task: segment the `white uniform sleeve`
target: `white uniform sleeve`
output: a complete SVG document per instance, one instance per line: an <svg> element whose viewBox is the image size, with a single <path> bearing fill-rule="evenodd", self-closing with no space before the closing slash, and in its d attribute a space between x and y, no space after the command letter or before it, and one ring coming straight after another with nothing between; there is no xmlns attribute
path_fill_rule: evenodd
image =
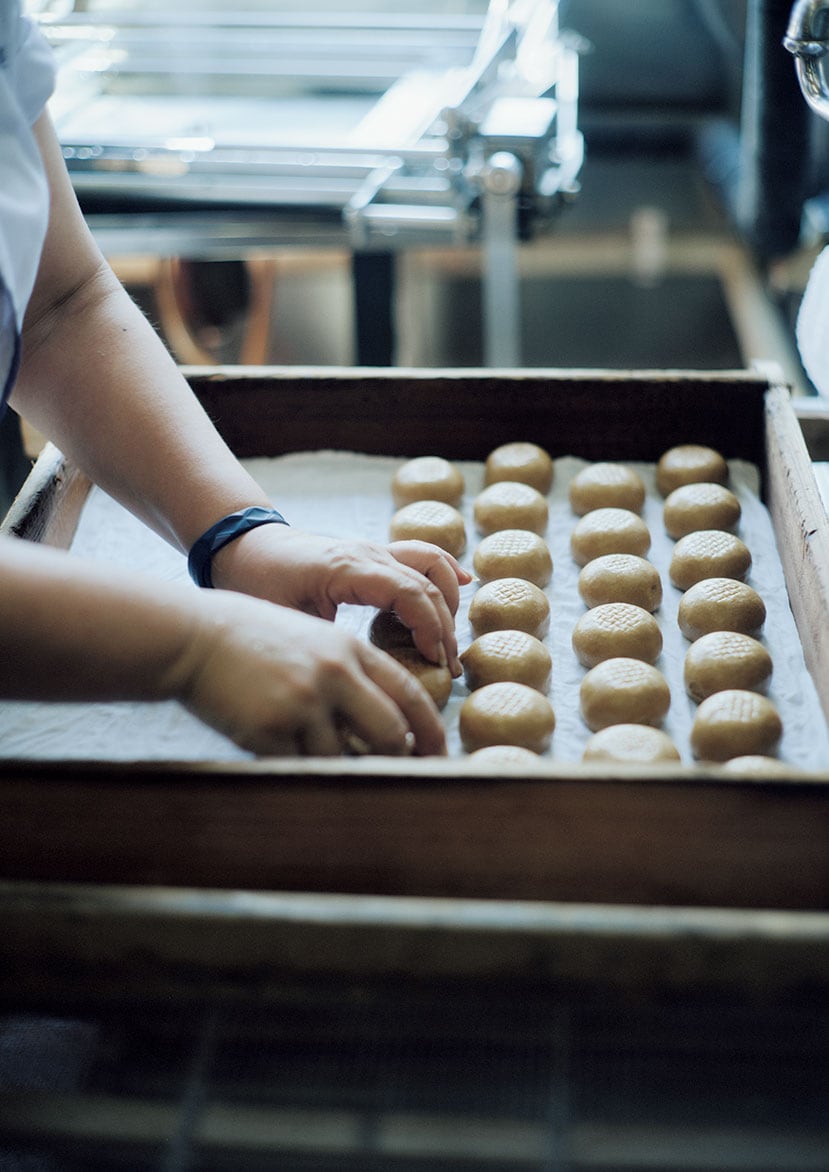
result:
<svg viewBox="0 0 829 1172"><path fill-rule="evenodd" d="M51 51L37 28L21 15L17 0L0 0L0 404L5 401L15 377L19 360L21 324L34 283L48 220L48 188L32 129L54 88L55 72Z"/></svg>

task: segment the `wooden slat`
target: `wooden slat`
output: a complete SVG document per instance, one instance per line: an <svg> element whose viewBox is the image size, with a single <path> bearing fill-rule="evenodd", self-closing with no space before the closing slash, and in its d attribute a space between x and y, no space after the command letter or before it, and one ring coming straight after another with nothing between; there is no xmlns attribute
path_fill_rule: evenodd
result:
<svg viewBox="0 0 829 1172"><path fill-rule="evenodd" d="M809 455L799 422L791 407L785 388L771 387L766 395L767 503L772 519L793 614L796 621L807 665L816 685L826 715L829 720L829 531L829 518L812 470Z"/></svg>
<svg viewBox="0 0 829 1172"><path fill-rule="evenodd" d="M90 481L50 443L45 445L30 474L0 527L2 533L61 548L69 548L73 539L82 509L90 488Z"/></svg>
<svg viewBox="0 0 829 1172"><path fill-rule="evenodd" d="M398 455L429 453L457 459L482 459L506 437L523 437L545 446L554 457L577 454L587 459L656 460L666 448L681 442L697 442L721 448L726 456L750 460L764 467L762 400L768 381L756 373L635 372L536 370L501 372L458 370L442 371L269 368L184 368L191 384L235 452L243 457L272 456L287 452L330 447L375 454Z"/></svg>
<svg viewBox="0 0 829 1172"><path fill-rule="evenodd" d="M451 761L404 762L375 758L357 762L288 759L249 770L242 766L199 767L8 763L0 767L0 873L4 878L444 897L825 910L829 905L829 786L823 783L720 781L683 768L661 779L588 775L576 768L536 778L460 774Z"/></svg>
<svg viewBox="0 0 829 1172"><path fill-rule="evenodd" d="M368 1111L215 1101L203 1106L191 1147L205 1159L213 1154L237 1160L270 1159L276 1164L290 1156L329 1161L336 1159L444 1161L453 1167L472 1161L476 1169L508 1167L516 1172L544 1167L554 1140L567 1149L569 1169L598 1172L617 1166L666 1172L823 1172L829 1159L829 1137L825 1129L810 1129L795 1125L783 1133L772 1123L751 1122L732 1127L694 1120L680 1125L651 1121L580 1118L555 1135L550 1121L469 1113L379 1109ZM169 1142L179 1117L176 1106L147 1099L118 1097L112 1095L28 1091L24 1094L0 1094L0 1127L5 1135L42 1144L47 1140L66 1154L94 1156L112 1150L135 1156L162 1151Z"/></svg>
<svg viewBox="0 0 829 1172"><path fill-rule="evenodd" d="M491 987L548 986L637 990L646 982L667 991L748 990L768 996L822 989L829 978L829 913L469 900L100 885L0 882L0 997L19 1005L56 997L64 1004L135 996L158 1003L220 1001L253 987L258 999L278 998L292 981L470 981Z"/></svg>

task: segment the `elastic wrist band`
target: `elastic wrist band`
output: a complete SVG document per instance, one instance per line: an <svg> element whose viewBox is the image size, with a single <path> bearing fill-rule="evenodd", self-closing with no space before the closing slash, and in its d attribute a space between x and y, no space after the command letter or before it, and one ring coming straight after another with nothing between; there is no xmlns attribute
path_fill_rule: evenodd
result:
<svg viewBox="0 0 829 1172"><path fill-rule="evenodd" d="M212 559L223 547L249 531L262 525L273 523L288 525L284 517L276 510L257 506L253 506L225 516L202 534L193 545L188 556L188 570L191 577L198 586L205 588L213 588L211 572Z"/></svg>

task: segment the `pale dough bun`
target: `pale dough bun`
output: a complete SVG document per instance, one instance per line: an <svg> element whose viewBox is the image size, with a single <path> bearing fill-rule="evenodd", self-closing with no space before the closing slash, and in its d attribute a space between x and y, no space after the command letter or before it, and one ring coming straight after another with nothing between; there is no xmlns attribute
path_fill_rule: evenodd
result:
<svg viewBox="0 0 829 1172"><path fill-rule="evenodd" d="M716 450L706 446L697 444L682 444L674 447L665 452L658 461L656 472L656 484L660 493L666 497L677 488L686 484L701 482L719 483L724 485L728 483L728 466L722 455Z"/></svg>
<svg viewBox="0 0 829 1172"><path fill-rule="evenodd" d="M444 458L435 456L422 456L410 460L397 469L392 480L392 496L396 509L414 501L421 500L431 500L440 501L457 507L462 499L465 485L463 476L459 469Z"/></svg>
<svg viewBox="0 0 829 1172"><path fill-rule="evenodd" d="M699 580L685 592L680 600L678 610L678 624L683 634L692 641L712 631L729 630L755 636L762 630L766 617L766 607L761 597L754 588L745 583L732 578L713 577Z"/></svg>
<svg viewBox="0 0 829 1172"><path fill-rule="evenodd" d="M653 666L629 657L618 657L606 660L591 669L583 679L580 690L581 712L586 724L594 732L613 724L642 724L659 726L670 708L670 690L664 675Z"/></svg>
<svg viewBox="0 0 829 1172"><path fill-rule="evenodd" d="M741 505L736 495L725 486L713 483L696 483L682 486L670 493L664 504L663 515L665 530L671 538L678 539L698 530L716 530L735 531L741 518Z"/></svg>
<svg viewBox="0 0 829 1172"><path fill-rule="evenodd" d="M661 578L655 566L644 558L635 555L621 554L611 554L595 558L581 569L578 580L578 589L583 602L589 607L615 602L625 602L639 606L650 612L656 611L661 605L663 594Z"/></svg>
<svg viewBox="0 0 829 1172"><path fill-rule="evenodd" d="M680 754L670 737L662 730L646 725L625 723L608 726L592 735L585 746L582 758L583 763L610 763L626 765L646 766L681 762Z"/></svg>
<svg viewBox="0 0 829 1172"><path fill-rule="evenodd" d="M782 722L776 709L769 699L753 691L731 689L717 692L701 702L693 722L690 740L692 752L701 761L723 762L738 756L773 754L782 736Z"/></svg>
<svg viewBox="0 0 829 1172"><path fill-rule="evenodd" d="M514 481L499 481L485 488L475 499L473 507L474 520L478 531L485 536L501 530L528 530L540 535L544 534L547 528L549 511L546 498L532 486Z"/></svg>
<svg viewBox="0 0 829 1172"><path fill-rule="evenodd" d="M517 745L488 745L471 753L468 760L478 764L489 766L509 766L536 765L539 759L538 754L531 750Z"/></svg>
<svg viewBox="0 0 829 1172"><path fill-rule="evenodd" d="M416 648L402 646L388 648L387 653L420 681L439 709L444 709L449 699L452 687L452 676L448 667L433 663L423 657Z"/></svg>
<svg viewBox="0 0 829 1172"><path fill-rule="evenodd" d="M518 441L500 446L491 452L486 460L484 474L484 484L488 485L501 481L516 481L530 485L543 495L549 493L554 477L554 464L549 454L542 448L534 443Z"/></svg>
<svg viewBox="0 0 829 1172"><path fill-rule="evenodd" d="M550 607L548 598L540 588L523 578L500 578L484 584L476 591L469 605L468 620L474 637L478 638L488 632L498 630L516 630L528 632L541 640L549 629Z"/></svg>
<svg viewBox="0 0 829 1172"><path fill-rule="evenodd" d="M595 558L610 554L621 553L643 557L649 551L651 540L649 530L642 518L630 510L608 507L593 510L582 517L577 523L571 535L570 545L573 558L579 566L583 566Z"/></svg>
<svg viewBox="0 0 829 1172"><path fill-rule="evenodd" d="M471 691L491 683L509 681L522 683L546 694L550 684L552 660L549 650L538 638L524 631L510 629L487 632L478 637L459 657L463 668L466 685Z"/></svg>
<svg viewBox="0 0 829 1172"><path fill-rule="evenodd" d="M443 502L428 500L420 500L404 506L394 514L390 527L390 537L391 541L418 540L432 543L456 557L460 556L466 547L465 523L461 514L455 507Z"/></svg>
<svg viewBox="0 0 829 1172"><path fill-rule="evenodd" d="M808 775L805 771L784 762L778 758L761 755L746 755L730 759L722 765L725 772L751 777L777 777L796 778Z"/></svg>
<svg viewBox="0 0 829 1172"><path fill-rule="evenodd" d="M497 682L485 686L471 693L463 702L459 716L459 732L464 749L469 753L487 746L504 744L520 746L538 754L543 753L549 746L555 726L555 715L549 700L536 690L523 684L511 682Z"/></svg>
<svg viewBox="0 0 829 1172"><path fill-rule="evenodd" d="M662 652L663 638L659 624L649 611L636 605L625 603L609 603L592 608L579 618L572 632L572 647L580 663L588 669L609 658L629 657L653 664Z"/></svg>
<svg viewBox="0 0 829 1172"><path fill-rule="evenodd" d="M540 587L546 586L552 578L553 564L549 546L539 534L523 529L504 529L485 537L478 545L473 556L473 568L479 580L484 583L500 578L509 577L523 578Z"/></svg>
<svg viewBox="0 0 829 1172"><path fill-rule="evenodd" d="M374 645L384 650L402 647L414 647L414 642L412 632L399 618L393 611L379 611L373 618L369 627L369 641Z"/></svg>
<svg viewBox="0 0 829 1172"><path fill-rule="evenodd" d="M568 489L568 497L573 512L581 516L595 509L606 507L622 508L639 514L644 507L646 492L643 480L634 470L622 464L607 462L598 462L583 468L572 480Z"/></svg>
<svg viewBox="0 0 829 1172"><path fill-rule="evenodd" d="M679 540L674 548L669 570L671 583L680 590L686 590L703 579L717 577L728 577L743 581L751 568L752 558L749 549L738 536L719 530L700 530L689 534Z"/></svg>
<svg viewBox="0 0 829 1172"><path fill-rule="evenodd" d="M698 703L718 691L729 689L741 689L763 691L767 686L772 673L772 662L770 654L762 644L750 636L731 631L716 631L702 636L690 646L684 661L684 680L687 694Z"/></svg>

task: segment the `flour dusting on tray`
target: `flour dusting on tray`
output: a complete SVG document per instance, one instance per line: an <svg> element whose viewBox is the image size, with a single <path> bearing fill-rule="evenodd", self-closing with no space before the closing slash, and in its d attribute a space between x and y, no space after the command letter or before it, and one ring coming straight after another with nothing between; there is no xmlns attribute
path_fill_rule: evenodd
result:
<svg viewBox="0 0 829 1172"><path fill-rule="evenodd" d="M5 758L136 760L239 760L249 756L174 703L56 704L8 703L0 705L0 753ZM823 769L829 761L829 734L814 684L808 673L791 611L770 517L758 497L758 471L750 464L735 460L729 464L731 484L743 507L739 533L754 557L748 580L766 602L767 619L762 638L773 659L774 673L768 694L780 711L785 726L779 757L799 768ZM332 535L386 541L392 512L391 479L403 459L330 451L318 451L244 462L278 508L294 526ZM586 462L571 456L555 460L555 480L549 496L550 518L546 535L555 567L547 592L551 605L551 629L545 640L554 660L550 696L556 715L556 727L548 757L563 763L577 763L590 734L579 713L579 687L585 673L571 647L572 628L585 609L577 590L579 568L570 556L570 535L577 520L568 503L567 485ZM85 506L71 552L159 576L188 582L185 559L99 490L94 488ZM673 700L664 727L679 748L684 764L694 764L687 743L696 706L684 693L683 666L688 643L676 625L680 592L671 586L668 571L674 542L665 534L662 517L663 500L655 489L653 464L629 464L642 476L648 491L643 515L653 539L648 557L660 571L665 598L657 615L665 643L657 665L669 682ZM455 462L465 476L466 492L461 507L469 541L461 563L470 568L479 539L473 520L473 500L483 486L483 463ZM455 682L444 714L451 755L462 754L457 728L459 708L468 692L462 679ZM336 621L365 638L374 610L344 605ZM466 614L476 586L464 587L456 625L460 651L473 641Z"/></svg>

